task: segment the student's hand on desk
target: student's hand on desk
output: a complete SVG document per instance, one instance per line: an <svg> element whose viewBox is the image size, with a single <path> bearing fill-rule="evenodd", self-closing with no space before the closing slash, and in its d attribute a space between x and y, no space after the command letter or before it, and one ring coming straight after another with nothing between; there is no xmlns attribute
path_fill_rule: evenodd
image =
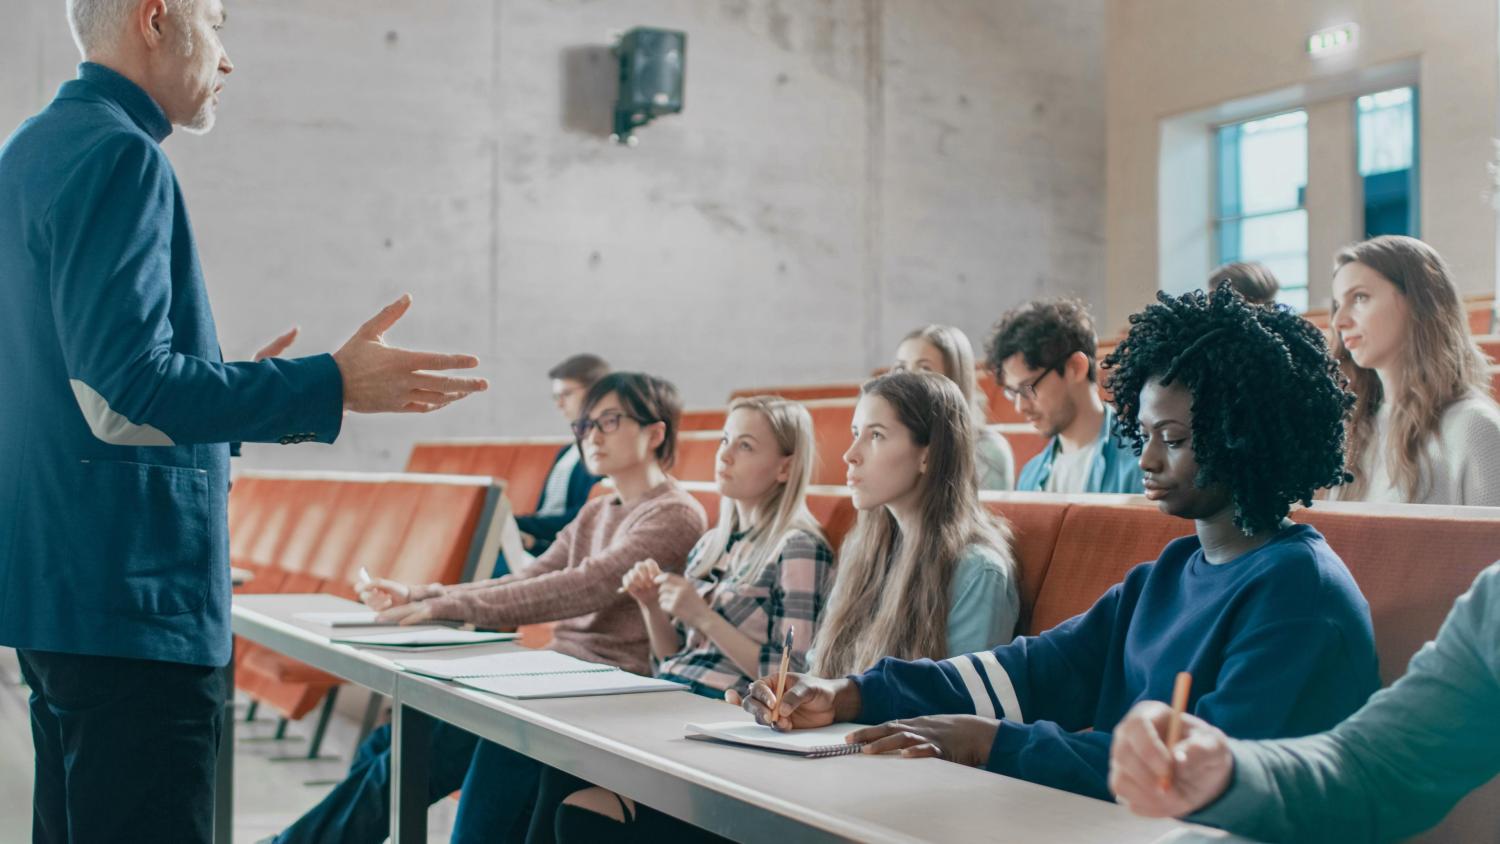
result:
<svg viewBox="0 0 1500 844"><path fill-rule="evenodd" d="M987 763L999 724L998 720L972 715L942 715L892 721L854 731L845 739L851 743L864 742L863 752L869 754L896 753L909 758L934 757L974 767L982 767Z"/></svg>
<svg viewBox="0 0 1500 844"><path fill-rule="evenodd" d="M848 679L829 680L789 672L786 676L786 691L780 705L776 705L776 688L780 676L758 679L743 698L735 692L727 693L726 700L739 705L754 716L757 723L785 731L820 727L839 721L851 720L858 715L860 704L858 687Z"/></svg>
<svg viewBox="0 0 1500 844"><path fill-rule="evenodd" d="M383 622L396 622L403 626L422 624L434 619L431 603L424 601L416 601L393 607L382 612L377 616L377 620Z"/></svg>
<svg viewBox="0 0 1500 844"><path fill-rule="evenodd" d="M378 612L409 603L411 599L411 588L405 584L391 580L380 578L361 586L358 592L359 598L365 605Z"/></svg>
<svg viewBox="0 0 1500 844"><path fill-rule="evenodd" d="M363 413L392 412L431 412L488 387L486 379L454 377L436 374L438 370L469 369L478 366L478 359L470 355L418 352L388 346L383 336L411 306L411 296L404 295L363 325L333 356L343 380L345 410Z"/></svg>
<svg viewBox="0 0 1500 844"><path fill-rule="evenodd" d="M712 611L708 604L684 576L673 573L662 573L653 578L657 589L657 604L664 612L690 626L695 627Z"/></svg>
<svg viewBox="0 0 1500 844"><path fill-rule="evenodd" d="M1165 744L1172 710L1165 703L1150 701L1137 704L1114 729L1111 745L1109 785L1119 802L1137 814L1150 817L1179 817L1193 813L1217 799L1229 787L1235 763L1225 733L1191 714L1182 714L1179 742L1170 752ZM1171 785L1163 790L1163 778L1169 776Z"/></svg>
<svg viewBox="0 0 1500 844"><path fill-rule="evenodd" d="M621 589L645 607L650 608L658 607L659 597L656 579L661 573L659 566L653 558L636 563L622 578Z"/></svg>

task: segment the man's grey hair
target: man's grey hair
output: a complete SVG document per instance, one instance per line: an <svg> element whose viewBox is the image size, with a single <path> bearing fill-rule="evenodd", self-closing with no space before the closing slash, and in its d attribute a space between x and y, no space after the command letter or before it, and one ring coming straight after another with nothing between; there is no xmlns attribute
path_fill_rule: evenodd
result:
<svg viewBox="0 0 1500 844"><path fill-rule="evenodd" d="M142 0L67 0L67 8L71 32L80 51L85 57L105 53L115 46L129 18L139 6ZM191 10L193 0L165 0L167 7L174 13L185 13Z"/></svg>

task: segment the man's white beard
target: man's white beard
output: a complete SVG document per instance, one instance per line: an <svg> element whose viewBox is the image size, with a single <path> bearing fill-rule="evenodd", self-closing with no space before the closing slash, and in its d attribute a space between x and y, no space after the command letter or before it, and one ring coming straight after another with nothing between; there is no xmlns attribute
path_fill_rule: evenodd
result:
<svg viewBox="0 0 1500 844"><path fill-rule="evenodd" d="M210 98L189 121L181 126L182 130L192 135L205 135L214 127L216 119L216 111Z"/></svg>

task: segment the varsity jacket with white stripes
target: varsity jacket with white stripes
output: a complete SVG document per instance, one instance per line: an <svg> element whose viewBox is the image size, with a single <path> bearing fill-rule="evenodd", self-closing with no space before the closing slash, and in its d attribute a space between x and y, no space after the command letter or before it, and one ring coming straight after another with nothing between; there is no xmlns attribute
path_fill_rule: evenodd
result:
<svg viewBox="0 0 1500 844"><path fill-rule="evenodd" d="M1239 738L1292 737L1326 730L1359 708L1380 685L1369 607L1343 563L1314 528L1292 524L1264 546L1223 564L1208 564L1196 535L1169 542L1157 561L1138 565L1085 612L1037 636L1019 637L1006 646L939 661L885 659L854 680L861 690L861 723L943 714L975 714L1001 720L986 766L991 771L1106 800L1110 731L1134 704L1145 699L1170 700L1176 673L1185 670L1194 676L1188 710Z"/></svg>

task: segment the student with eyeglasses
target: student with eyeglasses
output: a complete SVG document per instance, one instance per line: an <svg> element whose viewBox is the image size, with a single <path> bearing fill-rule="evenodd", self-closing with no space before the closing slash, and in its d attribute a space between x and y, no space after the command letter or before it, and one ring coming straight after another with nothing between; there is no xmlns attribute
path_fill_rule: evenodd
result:
<svg viewBox="0 0 1500 844"><path fill-rule="evenodd" d="M1082 302L1072 299L1035 301L1006 313L996 327L987 351L988 366L1003 388L1004 394L1037 430L1050 439L1045 447L1022 468L1016 486L1017 490L1068 493L1142 493L1142 474L1131 445L1114 431L1114 411L1100 397L1097 382L1097 341L1091 316Z"/></svg>
<svg viewBox="0 0 1500 844"><path fill-rule="evenodd" d="M682 573L689 552L708 526L702 506L667 474L674 461L682 405L676 388L665 380L641 373L619 372L604 376L589 389L573 428L590 472L611 479L615 493L590 500L545 553L510 575L474 583L410 585L379 579L361 591L361 599L387 619L411 625L437 619L471 623L483 628L509 630L525 624L556 622L549 650L650 675L648 633L635 601L618 592L623 576L642 560L654 559L662 571ZM390 729L386 727L374 732L357 753L348 776L319 804L276 838L277 842L380 842L389 834ZM526 757L495 745L481 759L479 738L450 725L438 722L433 728L428 797L433 803L469 782L500 783L522 795L534 793L541 766Z"/></svg>

